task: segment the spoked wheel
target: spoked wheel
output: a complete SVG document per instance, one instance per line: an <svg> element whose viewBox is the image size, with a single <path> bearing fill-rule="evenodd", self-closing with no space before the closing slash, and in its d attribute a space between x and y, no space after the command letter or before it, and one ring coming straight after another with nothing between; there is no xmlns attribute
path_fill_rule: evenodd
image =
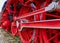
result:
<svg viewBox="0 0 60 43"><path fill-rule="evenodd" d="M20 38L23 43L29 43L33 40L35 32L35 30L33 29L25 28L27 29L22 30L24 31L18 32Z"/></svg>

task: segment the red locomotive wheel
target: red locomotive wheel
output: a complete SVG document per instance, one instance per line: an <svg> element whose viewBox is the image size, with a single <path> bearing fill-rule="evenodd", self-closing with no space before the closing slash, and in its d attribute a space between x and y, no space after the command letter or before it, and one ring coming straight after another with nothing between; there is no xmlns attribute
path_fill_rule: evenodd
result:
<svg viewBox="0 0 60 43"><path fill-rule="evenodd" d="M34 41L34 43L60 43L60 30L48 30L48 29L44 29L40 27L40 28L30 28L31 26L30 27L28 26L29 24L27 26L22 28L22 31L21 28L24 24L23 23L33 22L32 21L35 22L35 21L50 20L50 19L56 19L57 18L58 19L59 18L60 19L60 13L57 12L45 12L45 13L41 13L37 15L31 16L30 17L22 18L16 20L16 18L18 18L21 17L27 14L29 15L28 13L30 13L31 14L31 12L35 12L37 10L41 9L41 8L44 8L47 6L52 2L52 0L14 0L12 1L12 0L8 0L8 3L7 6L4 11L2 16L2 27L5 28L5 29L7 32L10 31L14 37L15 35L19 35L20 38L21 39L22 43L31 43L32 40ZM41 25L39 23L36 22L37 24L36 25L39 24L39 26ZM32 23L33 25L32 26L35 26L35 24ZM43 22L41 22L43 27ZM46 24L45 25L47 24L48 25L46 21ZM23 24L21 27L21 24ZM52 25L52 24L49 24L49 25ZM26 28L28 26L28 28ZM16 17L16 18L13 18ZM19 1L21 1L19 2ZM23 4L21 5L21 4ZM16 22L16 21L18 21ZM22 21L22 23L21 22ZM14 20L15 19L15 20ZM55 22L55 21L54 21ZM48 26L47 26L48 27ZM41 29L40 28L41 28ZM52 29L52 28L51 28ZM10 29L10 30L9 30Z"/></svg>

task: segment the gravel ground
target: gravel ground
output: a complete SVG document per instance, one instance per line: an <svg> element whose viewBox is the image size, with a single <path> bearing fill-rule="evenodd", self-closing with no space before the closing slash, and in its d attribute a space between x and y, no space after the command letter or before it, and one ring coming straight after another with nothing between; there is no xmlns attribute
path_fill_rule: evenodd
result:
<svg viewBox="0 0 60 43"><path fill-rule="evenodd" d="M0 27L0 43L21 43L19 37L14 37L14 38L10 35L12 34L9 34L2 29Z"/></svg>

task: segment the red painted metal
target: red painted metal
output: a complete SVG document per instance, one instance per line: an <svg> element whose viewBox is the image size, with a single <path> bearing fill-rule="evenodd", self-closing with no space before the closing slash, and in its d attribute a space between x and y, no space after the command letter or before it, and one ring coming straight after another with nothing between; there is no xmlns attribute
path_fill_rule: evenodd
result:
<svg viewBox="0 0 60 43"><path fill-rule="evenodd" d="M22 31L19 31L21 28L18 29L18 33L23 43L30 43L31 42L34 30L33 29L29 29L29 28L21 32ZM28 13L32 11L32 9L28 7L22 7L19 14L20 17L22 13L24 16L24 14L27 15L24 13ZM31 21L35 20L33 19L33 15L32 17L26 18L25 19L29 20L27 22L30 20ZM21 23L20 21L20 25L21 27ZM23 9L24 9L24 10L23 11ZM32 18L32 19L31 20L31 18ZM19 20L20 20L20 19L19 18ZM23 33L24 33L24 34L23 35Z"/></svg>
<svg viewBox="0 0 60 43"><path fill-rule="evenodd" d="M16 23L14 21L11 25L11 32L12 36L15 36L17 34L17 30Z"/></svg>
<svg viewBox="0 0 60 43"><path fill-rule="evenodd" d="M37 21L33 22L23 23L21 25L22 28L26 27L29 28L41 28L54 29L60 29L60 19L56 20L58 19L54 20L47 20Z"/></svg>
<svg viewBox="0 0 60 43"><path fill-rule="evenodd" d="M8 33L9 28L11 24L11 23L8 18L8 14L7 10L3 12L2 19L2 25L1 25Z"/></svg>
<svg viewBox="0 0 60 43"><path fill-rule="evenodd" d="M46 12L44 8L40 8L42 9L36 10L36 11L25 14L15 19L25 18L30 16L37 15L37 14Z"/></svg>
<svg viewBox="0 0 60 43"><path fill-rule="evenodd" d="M12 36L18 35L20 38L22 42L23 43L31 43L33 41L35 43L60 43L60 10L58 10L59 8L54 10L57 10L54 12L55 11L51 12L48 12L50 11L46 12L45 8L53 1L51 0L46 1L48 0L8 0L8 2L4 10L3 9L2 17L2 21L1 25L7 32L11 32ZM12 18L10 15L10 20L9 17L10 14L12 14ZM17 4L18 6L18 10L17 8ZM18 2L20 4L18 5ZM19 7L19 6L20 6L20 10ZM21 4L21 7L20 5ZM11 20L12 19L12 22Z"/></svg>

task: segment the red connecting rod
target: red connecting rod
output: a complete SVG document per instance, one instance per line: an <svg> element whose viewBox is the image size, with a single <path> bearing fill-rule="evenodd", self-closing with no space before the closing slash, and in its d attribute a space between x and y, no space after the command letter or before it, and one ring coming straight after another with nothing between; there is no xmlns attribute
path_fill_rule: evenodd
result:
<svg viewBox="0 0 60 43"><path fill-rule="evenodd" d="M40 13L42 13L46 12L44 7L43 9L42 7L42 9L37 10L33 12L24 14L24 15L18 17L14 17L14 19L19 19L31 16L36 15Z"/></svg>
<svg viewBox="0 0 60 43"><path fill-rule="evenodd" d="M60 19L55 19L53 20L45 20L33 22L23 23L22 22L21 27L34 28L43 28L56 29L60 29Z"/></svg>

